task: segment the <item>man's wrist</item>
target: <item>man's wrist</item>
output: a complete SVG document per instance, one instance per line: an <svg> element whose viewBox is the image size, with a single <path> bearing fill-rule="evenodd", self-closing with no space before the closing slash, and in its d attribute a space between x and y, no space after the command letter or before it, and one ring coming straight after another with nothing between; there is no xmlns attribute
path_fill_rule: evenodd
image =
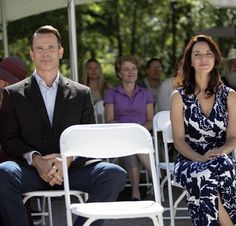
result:
<svg viewBox="0 0 236 226"><path fill-rule="evenodd" d="M31 165L34 166L35 166L35 162L38 156L39 158L40 156L40 154L36 152L32 154L32 160Z"/></svg>

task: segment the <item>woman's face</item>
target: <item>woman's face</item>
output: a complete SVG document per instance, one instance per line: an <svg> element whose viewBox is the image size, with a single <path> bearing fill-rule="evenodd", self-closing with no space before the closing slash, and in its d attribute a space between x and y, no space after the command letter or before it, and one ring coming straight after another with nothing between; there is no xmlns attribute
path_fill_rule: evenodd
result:
<svg viewBox="0 0 236 226"><path fill-rule="evenodd" d="M122 81L128 83L135 83L138 77L138 70L136 65L131 62L127 61L126 61L122 63L121 68L119 74L118 74Z"/></svg>
<svg viewBox="0 0 236 226"><path fill-rule="evenodd" d="M99 63L93 62L89 62L87 65L87 75L89 79L99 79L100 75L100 68L98 64Z"/></svg>
<svg viewBox="0 0 236 226"><path fill-rule="evenodd" d="M215 56L211 49L210 48L207 42L203 41L202 41L194 44L192 51L191 58L191 64L194 68L196 73L208 73L213 69L215 62Z"/></svg>

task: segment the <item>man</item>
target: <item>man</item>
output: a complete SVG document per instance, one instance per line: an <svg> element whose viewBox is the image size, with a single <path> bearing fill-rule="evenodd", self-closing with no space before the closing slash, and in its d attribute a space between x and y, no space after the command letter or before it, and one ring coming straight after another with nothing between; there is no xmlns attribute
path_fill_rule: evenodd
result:
<svg viewBox="0 0 236 226"><path fill-rule="evenodd" d="M233 49L230 49L227 59L225 60L224 77L222 79L225 84L235 90L236 90L236 50L235 48L231 48Z"/></svg>
<svg viewBox="0 0 236 226"><path fill-rule="evenodd" d="M163 72L163 67L161 59L157 58L152 58L148 60L146 64L146 77L142 80L141 80L136 83L142 87L146 88L152 93L154 101L154 111L156 114L159 110L160 112L159 99L159 95L161 83L161 76Z"/></svg>
<svg viewBox="0 0 236 226"><path fill-rule="evenodd" d="M86 124L95 122L92 102L89 88L65 78L59 72L59 62L63 55L63 49L61 45L61 38L59 32L51 26L46 25L39 28L32 36L32 46L30 51L30 55L35 65L35 70L32 76L23 81L8 87L4 90L2 107L0 113L0 139L4 152L13 160L0 164L0 180L2 184L0 187L0 202L1 204L0 213L6 226L29 226L26 210L21 199L21 194L28 191L48 189L63 189L62 167L60 155L59 142L60 135L67 127L77 124ZM126 182L126 174L124 170L117 165L106 163L93 159L78 158L74 160L71 158L68 160L69 168L70 185L72 189L85 191L89 193L89 197L88 202L109 201L115 201ZM81 225L86 219L78 217L74 225ZM93 226L102 225L102 221L96 221Z"/></svg>

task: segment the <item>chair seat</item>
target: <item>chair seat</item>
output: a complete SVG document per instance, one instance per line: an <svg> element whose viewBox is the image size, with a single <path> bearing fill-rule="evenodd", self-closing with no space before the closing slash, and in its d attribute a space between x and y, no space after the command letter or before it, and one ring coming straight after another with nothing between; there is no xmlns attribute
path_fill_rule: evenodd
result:
<svg viewBox="0 0 236 226"><path fill-rule="evenodd" d="M153 201L137 201L139 202L131 201L121 201L117 202L102 202L104 203L99 202L91 203L77 204L73 204L71 205L71 209L72 213L77 214L81 216L87 217L91 217L91 212L94 217L102 219L109 219L130 218L134 218L134 217L138 218L147 217L147 212L149 216L151 212L152 214L153 212L153 216L157 216L159 214L163 213L164 209L161 205Z"/></svg>
<svg viewBox="0 0 236 226"><path fill-rule="evenodd" d="M167 169L167 163L165 162L160 162L159 165L161 169ZM169 168L172 173L174 170L174 163L172 162L169 163Z"/></svg>
<svg viewBox="0 0 236 226"><path fill-rule="evenodd" d="M65 195L65 191L63 190L41 190L39 191L35 191L27 192L22 194L23 196L34 197L32 196L36 197L40 196L41 197L58 197L63 196ZM77 196L78 195L82 195L85 193L80 191L74 190L70 190L70 194L73 195Z"/></svg>

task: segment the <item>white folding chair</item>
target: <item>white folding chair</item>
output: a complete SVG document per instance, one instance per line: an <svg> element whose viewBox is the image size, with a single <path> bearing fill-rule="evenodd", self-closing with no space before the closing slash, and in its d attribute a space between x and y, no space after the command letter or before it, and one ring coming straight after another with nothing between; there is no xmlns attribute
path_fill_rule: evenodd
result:
<svg viewBox="0 0 236 226"><path fill-rule="evenodd" d="M94 111L96 123L100 124L101 123L105 123L105 114L104 101L102 100L97 102L96 102L94 106Z"/></svg>
<svg viewBox="0 0 236 226"><path fill-rule="evenodd" d="M43 225L47 224L46 223L45 217L49 217L49 225L52 226L53 226L52 207L51 202L51 198L56 197L60 197L65 195L65 194L64 190L43 190L39 191L34 191L21 194L23 195L23 203L24 203L28 202L26 201L34 197L35 198L41 198L42 200L42 204L40 204L40 212L36 213L33 213L32 216L40 216L43 218L39 221L35 223L40 223ZM70 195L73 196L77 197L78 201L82 203L84 202L84 197L85 199L87 198L87 194L84 192L74 190L70 190ZM47 201L47 211L46 208L46 199Z"/></svg>
<svg viewBox="0 0 236 226"><path fill-rule="evenodd" d="M72 226L72 214L79 215L88 219L83 226L87 226L96 220L101 219L111 219L134 218L138 218L147 217L151 218L155 226L163 226L163 208L160 203L159 186L159 176L156 171L154 159L154 151L151 134L144 128L140 125L132 123L123 123L117 124L112 124L75 125L68 128L62 133L60 140L60 146L62 158L64 181L67 218L67 226ZM66 156L78 156L98 158L116 158L134 154L141 153L149 154L150 159L154 193L154 201L127 201L107 202L71 204L71 200L69 194L69 187ZM91 137L93 137L93 142L91 142Z"/></svg>
<svg viewBox="0 0 236 226"><path fill-rule="evenodd" d="M168 186L169 206L170 210L171 226L174 226L175 224L175 219L189 219L190 217L189 215L185 216L176 216L175 217L177 208L179 209L177 210L187 210L187 207L178 207L178 206L180 202L186 195L186 190L183 190L183 191L180 196L176 199L174 203L173 202L173 196L172 185L177 187L182 188L180 185L171 181L171 175L173 171L174 170L170 168L172 167L169 163L169 150L168 145L174 142L173 141L171 122L170 121L166 123L163 128L163 132L164 152L166 165L166 169Z"/></svg>
<svg viewBox="0 0 236 226"><path fill-rule="evenodd" d="M234 149L233 153L232 153L235 160L236 160L236 149Z"/></svg>
<svg viewBox="0 0 236 226"><path fill-rule="evenodd" d="M160 162L160 158L159 155L162 154L164 158L164 147L162 139L160 142L159 137L160 139L159 135L162 135L163 128L166 123L170 121L170 111L161 111L157 113L156 113L153 119L153 135L154 139L155 155L155 160L157 164L158 162L159 168L156 169L159 170L161 176L161 169L166 170L166 162ZM160 185L161 197L162 202L164 202L164 191L163 191L166 180L167 182L167 177L164 177ZM170 168L172 171L174 167L174 163L170 163Z"/></svg>

